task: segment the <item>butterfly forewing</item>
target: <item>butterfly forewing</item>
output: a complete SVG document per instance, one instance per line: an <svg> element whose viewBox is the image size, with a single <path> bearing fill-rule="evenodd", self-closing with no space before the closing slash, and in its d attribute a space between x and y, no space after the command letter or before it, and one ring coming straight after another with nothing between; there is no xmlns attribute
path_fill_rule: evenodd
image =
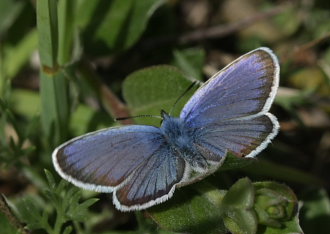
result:
<svg viewBox="0 0 330 234"><path fill-rule="evenodd" d="M150 126L143 126L133 125L124 127L110 128L85 135L72 140L58 147L53 154L53 161L57 170L63 177L80 187L93 190L105 192L111 192L125 180L136 169L149 158L164 144L164 140L158 128Z"/></svg>
<svg viewBox="0 0 330 234"><path fill-rule="evenodd" d="M277 59L269 49L265 48L260 48L242 56L216 74L208 81L200 87L184 107L181 113L180 117L184 119L191 127L202 127L210 123L245 117L262 113L266 113L269 109L277 90L279 77L279 67Z"/></svg>

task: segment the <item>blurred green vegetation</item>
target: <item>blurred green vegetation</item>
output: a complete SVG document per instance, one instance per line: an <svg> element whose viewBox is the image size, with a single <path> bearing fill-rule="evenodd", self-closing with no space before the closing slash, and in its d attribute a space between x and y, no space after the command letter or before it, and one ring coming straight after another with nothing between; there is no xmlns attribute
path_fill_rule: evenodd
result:
<svg viewBox="0 0 330 234"><path fill-rule="evenodd" d="M330 228L329 171L330 159L330 5L328 0L282 1L240 0L107 0L0 0L0 192L2 196L0 204L0 233L164 233L181 232L204 233L287 233L326 234ZM239 159L230 156L219 170L201 182L178 189L171 200L146 211L125 213L115 210L109 195L81 190L61 180L54 170L51 160L51 152L61 143L73 137L95 130L116 125L133 123L159 125L160 121L150 118L140 118L114 123L113 118L141 114L159 115L161 108L169 112L175 101L192 81L203 81L237 57L260 46L268 46L278 55L281 65L280 88L271 111L279 118L281 131L271 145L254 160ZM177 115L194 89L178 103L172 114Z"/></svg>

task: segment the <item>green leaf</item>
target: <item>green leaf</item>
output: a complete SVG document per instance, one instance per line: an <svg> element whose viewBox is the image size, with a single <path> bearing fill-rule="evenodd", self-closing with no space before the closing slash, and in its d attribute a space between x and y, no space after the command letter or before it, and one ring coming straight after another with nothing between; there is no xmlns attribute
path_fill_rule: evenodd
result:
<svg viewBox="0 0 330 234"><path fill-rule="evenodd" d="M209 186L206 188L199 188L197 192L192 185L183 189L179 189L175 192L174 197L167 202L148 209L148 213L155 222L164 229L176 232L195 233L221 233L225 234L226 232L222 222L221 213L219 206L216 206L213 202L217 196L220 202L224 194L221 191ZM201 194L202 190L204 194Z"/></svg>
<svg viewBox="0 0 330 234"><path fill-rule="evenodd" d="M128 0L124 1L120 0L112 0L111 6L97 32L96 33L96 38L101 40L105 42L110 48L117 50L121 50L126 49L130 47L137 41L144 31L146 27L148 20L152 15L157 8L165 1L161 0L143 0L145 1Z"/></svg>
<svg viewBox="0 0 330 234"><path fill-rule="evenodd" d="M205 57L205 51L201 49L195 48L187 48L189 49L181 50L175 50L174 53L174 64L183 70L187 75L189 79L193 81L197 79L198 80L202 80L202 76L203 68Z"/></svg>
<svg viewBox="0 0 330 234"><path fill-rule="evenodd" d="M302 197L303 205L301 211L301 223L303 230L307 233L312 233L325 234L329 232L330 228L330 200L328 195L325 189L310 190L304 193Z"/></svg>
<svg viewBox="0 0 330 234"><path fill-rule="evenodd" d="M162 109L169 112L180 95L188 88L191 83L177 68L170 66L155 66L150 68L140 70L129 75L124 82L123 87L123 95L133 115L137 115L150 114L159 116ZM178 116L180 111L194 90L191 90L191 92L183 97L178 104L172 114L174 116ZM135 121L141 124L150 124L159 125L160 121L161 120L149 118L136 118Z"/></svg>

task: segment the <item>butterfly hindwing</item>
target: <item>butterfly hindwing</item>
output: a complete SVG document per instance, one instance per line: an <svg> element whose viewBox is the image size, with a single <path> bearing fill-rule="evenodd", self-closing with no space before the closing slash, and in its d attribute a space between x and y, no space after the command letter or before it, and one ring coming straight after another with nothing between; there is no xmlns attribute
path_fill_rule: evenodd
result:
<svg viewBox="0 0 330 234"><path fill-rule="evenodd" d="M149 159L134 172L131 177L124 185L114 192L113 196L116 207L121 210L126 210L143 209L162 202L170 198L173 194L175 187L175 185L184 180L188 173L185 161L181 158L176 156L176 155L169 147L164 147L155 152L154 156Z"/></svg>
<svg viewBox="0 0 330 234"><path fill-rule="evenodd" d="M216 155L224 157L227 152L229 152L239 157L253 157L267 146L270 141L277 133L279 125L276 119L271 113L266 113L266 114L248 119L240 119L224 121L220 121L211 125L209 125L201 130L202 132L196 142L203 147L210 150Z"/></svg>

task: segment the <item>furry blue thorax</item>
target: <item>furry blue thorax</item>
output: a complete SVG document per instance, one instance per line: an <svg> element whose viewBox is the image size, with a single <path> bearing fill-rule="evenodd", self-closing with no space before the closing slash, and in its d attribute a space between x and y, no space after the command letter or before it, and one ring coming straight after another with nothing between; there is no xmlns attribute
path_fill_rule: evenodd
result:
<svg viewBox="0 0 330 234"><path fill-rule="evenodd" d="M173 117L170 116L165 113L164 115L163 113L163 121L161 126L161 130L163 133L167 142L171 145L178 149L184 150L189 149L190 146L191 148L192 138L190 131L189 133L189 128L186 127L185 124L182 119Z"/></svg>
<svg viewBox="0 0 330 234"><path fill-rule="evenodd" d="M179 118L172 117L163 111L162 112L163 121L160 128L163 134L165 139L172 149L175 154L182 158L188 163L189 163L191 167L197 171L202 171L206 170L208 164L205 158L198 152L194 146L194 139L196 135L195 129L189 128L183 120Z"/></svg>

